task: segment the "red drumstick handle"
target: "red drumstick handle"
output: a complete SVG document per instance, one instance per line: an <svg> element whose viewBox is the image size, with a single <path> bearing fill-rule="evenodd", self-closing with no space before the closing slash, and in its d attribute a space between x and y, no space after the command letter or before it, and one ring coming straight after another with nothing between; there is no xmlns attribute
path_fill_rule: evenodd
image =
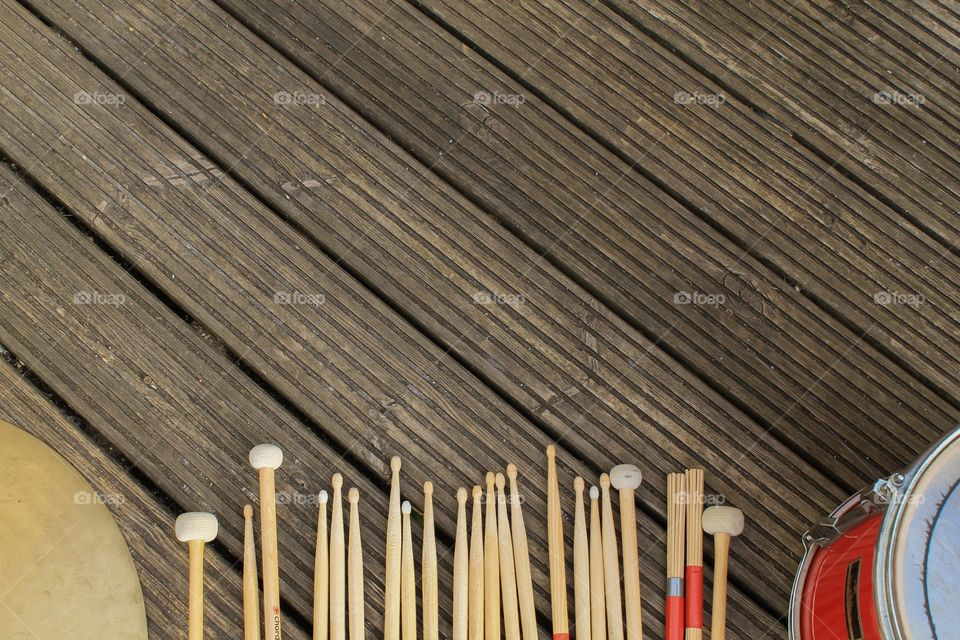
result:
<svg viewBox="0 0 960 640"><path fill-rule="evenodd" d="M685 569L685 616L686 614L685 624L686 628L698 629L702 628L703 620L703 567L698 565L688 565Z"/></svg>
<svg viewBox="0 0 960 640"><path fill-rule="evenodd" d="M552 636L553 640L570 640L570 634L568 633L554 633Z"/></svg>
<svg viewBox="0 0 960 640"><path fill-rule="evenodd" d="M665 612L665 640L684 640L684 586L682 578L668 578L667 583L667 590Z"/></svg>

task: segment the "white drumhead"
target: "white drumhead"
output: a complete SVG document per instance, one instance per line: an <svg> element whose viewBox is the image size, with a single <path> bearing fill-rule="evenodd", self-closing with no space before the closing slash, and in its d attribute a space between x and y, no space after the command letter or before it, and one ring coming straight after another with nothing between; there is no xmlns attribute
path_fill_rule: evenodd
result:
<svg viewBox="0 0 960 640"><path fill-rule="evenodd" d="M903 488L888 513L881 531L877 557L878 607L886 636L892 639L943 640L960 638L960 510L960 430L955 430L935 447L906 474Z"/></svg>

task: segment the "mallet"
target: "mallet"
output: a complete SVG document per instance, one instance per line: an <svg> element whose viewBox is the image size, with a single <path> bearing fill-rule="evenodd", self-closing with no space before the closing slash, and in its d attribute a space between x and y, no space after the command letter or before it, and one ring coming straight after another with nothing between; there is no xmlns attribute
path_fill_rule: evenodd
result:
<svg viewBox="0 0 960 640"><path fill-rule="evenodd" d="M519 492L517 478L518 474L516 465L511 463L507 467L507 476L510 482L511 516L512 537L520 618L523 640L537 640L538 632L527 539L522 510L522 498Z"/></svg>
<svg viewBox="0 0 960 640"><path fill-rule="evenodd" d="M496 512L495 475L489 471L486 476L486 502L484 551L484 635L486 640L500 640L500 586L499 563L499 549Z"/></svg>
<svg viewBox="0 0 960 640"><path fill-rule="evenodd" d="M744 527L744 517L742 511L734 507L722 506L712 506L703 511L702 518L703 531L714 536L715 561L714 566L711 635L711 640L725 640L727 584L730 538L741 534Z"/></svg>
<svg viewBox="0 0 960 640"><path fill-rule="evenodd" d="M400 632L401 616L400 612L401 590L401 522L400 481L399 477L401 462L399 457L395 456L390 460L391 472L391 489L389 498L386 534L385 566L384 579L384 640L400 640Z"/></svg>
<svg viewBox="0 0 960 640"><path fill-rule="evenodd" d="M636 517L636 500L635 493L642 481L642 474L639 468L630 464L621 464L612 468L609 475L611 484L619 493L619 502L621 522L622 553L626 630L626 640L642 640L643 631L642 616L642 602L640 588L640 572Z"/></svg>
<svg viewBox="0 0 960 640"><path fill-rule="evenodd" d="M329 615L330 635L330 640L346 640L346 576L345 537L342 494L343 479L341 473L335 473L331 479L332 493L329 567L330 571L329 585L330 605Z"/></svg>
<svg viewBox="0 0 960 640"><path fill-rule="evenodd" d="M260 640L259 617L259 590L256 553L253 526L253 505L245 505L243 510L244 520L243 588L244 640Z"/></svg>
<svg viewBox="0 0 960 640"><path fill-rule="evenodd" d="M468 640L484 640L484 552L483 547L482 500L483 490L479 485L473 487L472 492L473 503L471 532L469 553L468 622Z"/></svg>
<svg viewBox="0 0 960 640"><path fill-rule="evenodd" d="M468 497L468 491L464 488L459 488L456 495L458 505L457 509L456 532L453 566L452 640L468 640L468 601L469 579L469 547L467 528L466 504Z"/></svg>
<svg viewBox="0 0 960 640"><path fill-rule="evenodd" d="M602 500L602 543L604 562L605 598L607 617L607 633L609 640L623 640L623 624L620 580L619 557L613 513L610 494L610 480L608 474L604 473L600 478L600 484Z"/></svg>
<svg viewBox="0 0 960 640"><path fill-rule="evenodd" d="M592 486L589 493L591 504L590 527L589 535L590 555L591 636L593 640L606 640L606 629L605 590L603 566L603 553L601 529L601 520L599 500L600 494L598 487Z"/></svg>
<svg viewBox="0 0 960 640"><path fill-rule="evenodd" d="M214 514L202 512L190 512L179 515L175 523L175 533L178 540L188 544L189 562L188 640L203 640L203 569L205 544L215 539L218 532L218 523Z"/></svg>
<svg viewBox="0 0 960 640"><path fill-rule="evenodd" d="M327 640L328 636L329 594L329 553L327 523L327 511L328 495L326 491L320 491L318 495L318 518L314 568L314 596L313 619L313 640Z"/></svg>
<svg viewBox="0 0 960 640"><path fill-rule="evenodd" d="M578 476L574 479L575 502L574 537L573 545L574 565L575 625L575 636L577 640L591 640L591 618L589 548L585 511L583 501L585 484L583 478Z"/></svg>
<svg viewBox="0 0 960 640"><path fill-rule="evenodd" d="M416 583L410 515L412 510L410 501L404 501L401 506L402 518L401 576L401 640L417 640L417 604Z"/></svg>
<svg viewBox="0 0 960 640"><path fill-rule="evenodd" d="M349 634L350 640L365 640L364 582L363 559L359 513L359 490L354 487L348 491L348 500L350 505L349 518L348 567L348 594Z"/></svg>
<svg viewBox="0 0 960 640"><path fill-rule="evenodd" d="M702 513L704 477L702 469L688 469L685 473L687 485L687 516L686 564L684 580L685 590L685 640L702 640L703 586L702 555L703 532L701 519Z"/></svg>
<svg viewBox="0 0 960 640"><path fill-rule="evenodd" d="M500 581L503 612L504 635L506 640L517 640L521 638L518 606L514 557L506 505L507 499L505 489L506 480L502 473L496 473L495 480L497 491L497 517L500 571Z"/></svg>
<svg viewBox="0 0 960 640"><path fill-rule="evenodd" d="M546 449L548 467L547 474L547 510L549 571L550 575L553 640L569 640L569 627L567 601L565 553L565 543L563 535L562 515L556 464L556 447L550 444Z"/></svg>
<svg viewBox="0 0 960 640"><path fill-rule="evenodd" d="M254 447L249 454L249 461L252 467L258 470L260 495L261 543L262 578L263 582L264 632L269 640L281 640L281 625L278 553L276 515L275 470L282 464L283 454L280 448L272 444L262 444Z"/></svg>
<svg viewBox="0 0 960 640"><path fill-rule="evenodd" d="M433 484L429 481L425 481L424 488L423 534L421 566L422 580L423 640L439 640L439 607L437 557L434 517L432 496L433 492Z"/></svg>

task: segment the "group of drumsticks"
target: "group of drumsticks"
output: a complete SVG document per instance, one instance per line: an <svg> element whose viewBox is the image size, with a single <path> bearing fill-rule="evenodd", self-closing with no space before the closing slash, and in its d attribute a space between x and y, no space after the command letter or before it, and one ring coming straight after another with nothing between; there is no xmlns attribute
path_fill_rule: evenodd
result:
<svg viewBox="0 0 960 640"><path fill-rule="evenodd" d="M504 473L487 473L486 488L474 485L469 537L467 517L468 490L459 488L453 567L452 640L501 640L501 623L505 640L537 640L538 634L531 570L516 465L510 464ZM584 503L585 481L576 477L573 554L576 640L643 640L635 490L642 484L639 468L623 463L599 477L599 487L591 487L589 525ZM703 470L693 469L667 476L666 640L700 640L702 636L702 532L714 535L715 547L711 639L721 640L725 637L727 567L730 538L743 532L743 513L729 506L712 506L703 511ZM341 474L332 476L332 496L320 491L314 579L314 640L348 640L364 640L364 589L358 489L349 490L349 539L345 534ZM400 458L391 459L391 479L386 536L386 563L384 575L384 640L417 640L417 590L409 502L400 502ZM281 640L281 627L274 471L282 464L282 451L272 444L254 446L248 458L259 474L261 559L263 572L263 620L268 640ZM569 640L565 552L555 446L547 447L547 523L553 640ZM217 537L218 524L214 514L193 511L177 517L176 536L189 546L189 640L203 640L203 545ZM439 640L439 594L432 482L424 483L422 554L422 640ZM244 507L243 601L244 640L260 640L259 590L251 504ZM621 598L621 567L610 488L619 492L623 587ZM332 504L329 529L327 523L327 503Z"/></svg>

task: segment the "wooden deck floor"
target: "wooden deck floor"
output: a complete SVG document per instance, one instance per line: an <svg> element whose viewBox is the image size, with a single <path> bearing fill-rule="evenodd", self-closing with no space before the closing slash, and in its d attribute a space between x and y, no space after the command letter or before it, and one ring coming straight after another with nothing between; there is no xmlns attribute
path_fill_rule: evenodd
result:
<svg viewBox="0 0 960 640"><path fill-rule="evenodd" d="M568 512L575 473L590 478L620 461L636 461L649 479L641 494L642 576L649 638L661 629L665 472L688 466L705 467L709 490L745 510L750 526L733 550L730 636L745 639L784 637L784 614L804 529L850 493L907 463L960 418L960 227L960 102L960 13L950 3L810 0L696 3L662 0L371 1L217 0L167 2L0 0L0 287L6 308L0 318L0 417L22 425L60 450L101 492L125 496L113 509L140 568L153 638L181 638L187 560L172 538L172 519L182 510L212 510L221 516L221 535L211 554L207 631L215 638L239 636L242 505L254 499L256 479L244 460L252 444L273 440L288 452L278 488L294 497L279 513L288 637L309 638L315 506L309 499L338 470L362 492L369 633L379 633L388 458L404 456L406 498L421 506L417 486L429 477L437 484L439 533L444 547L453 541L454 490L514 461L522 470L542 632L548 634L543 447L557 441ZM449 595L451 553L441 554L441 590Z"/></svg>

